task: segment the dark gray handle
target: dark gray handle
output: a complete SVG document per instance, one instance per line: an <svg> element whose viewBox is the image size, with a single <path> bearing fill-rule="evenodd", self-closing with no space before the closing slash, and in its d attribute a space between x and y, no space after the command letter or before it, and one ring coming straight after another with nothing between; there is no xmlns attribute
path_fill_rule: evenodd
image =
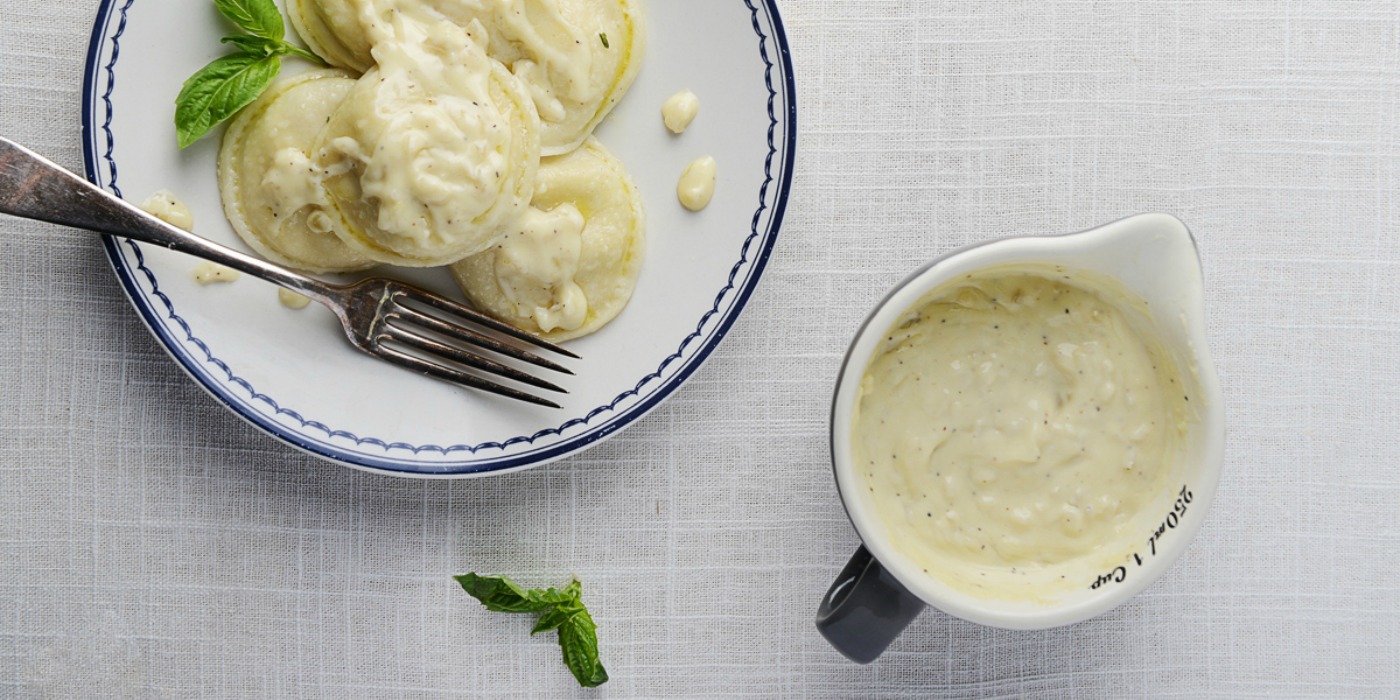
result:
<svg viewBox="0 0 1400 700"><path fill-rule="evenodd" d="M923 610L926 604L911 593L880 565L862 545L855 553L822 600L816 619L816 627L829 643L849 659L864 664L874 661Z"/></svg>

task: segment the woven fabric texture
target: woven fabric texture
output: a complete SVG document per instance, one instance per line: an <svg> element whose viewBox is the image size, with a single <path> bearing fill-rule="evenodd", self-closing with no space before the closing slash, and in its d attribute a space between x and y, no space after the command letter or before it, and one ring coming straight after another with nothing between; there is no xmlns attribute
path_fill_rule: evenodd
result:
<svg viewBox="0 0 1400 700"><path fill-rule="evenodd" d="M362 474L295 453L240 421L184 376L133 314L93 237L7 218L0 227L0 570L0 697L950 697L1394 697L1400 693L1400 437L1400 5L1391 0L1098 1L790 0L783 8L797 71L800 135L793 200L767 275L723 346L664 406L608 443L550 467L484 480L424 483ZM1089 622L1045 632L996 631L928 611L872 666L855 666L830 649L812 627L817 601L858 542L831 483L825 433L830 391L845 345L870 305L915 266L958 245L1016 233L1068 233L1143 211L1169 211L1197 235L1207 272L1210 337L1227 397L1229 444L1219 498L1200 536L1167 576L1125 606ZM0 133L80 169L80 87L96 0L5 0L0 5ZM468 570L506 573L529 585L557 585L577 574L597 620L611 682L597 691L578 690L550 639L528 637L529 620L484 612L448 576Z"/></svg>

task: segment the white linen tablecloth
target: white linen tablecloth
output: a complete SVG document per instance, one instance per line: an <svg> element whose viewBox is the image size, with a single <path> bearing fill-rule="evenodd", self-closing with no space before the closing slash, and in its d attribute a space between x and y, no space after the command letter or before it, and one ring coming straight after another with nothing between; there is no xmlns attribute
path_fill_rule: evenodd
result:
<svg viewBox="0 0 1400 700"><path fill-rule="evenodd" d="M664 407L604 445L554 466L487 480L427 483L364 475L295 453L238 420L183 375L132 313L92 236L7 218L0 227L0 697L973 697L1394 697L1400 693L1400 94L1400 5L1392 0L1097 1L790 0L784 8L798 79L800 143L794 197L767 276L725 344ZM825 433L830 388L848 337L883 291L922 261L959 245L1005 234L1069 232L1151 209L1179 215L1199 238L1208 280L1209 327L1228 402L1229 448L1219 499L1197 541L1163 580L1112 614L1068 628L1032 633L991 630L926 611L879 661L863 668L843 660L812 626L816 603L857 542L830 479ZM0 133L80 169L80 83L96 0L4 0L0 7ZM602 656L614 680L596 692L577 689L551 638L529 638L529 620L484 612L448 576L469 570L510 574L528 585L556 585L577 574L600 627Z"/></svg>

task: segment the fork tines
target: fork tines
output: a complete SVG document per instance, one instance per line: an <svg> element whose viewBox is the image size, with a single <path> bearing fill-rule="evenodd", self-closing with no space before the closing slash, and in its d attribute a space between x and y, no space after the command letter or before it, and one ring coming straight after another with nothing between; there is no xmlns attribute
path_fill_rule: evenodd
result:
<svg viewBox="0 0 1400 700"><path fill-rule="evenodd" d="M385 358L449 382L539 405L558 408L555 402L501 384L466 370L470 369L552 392L567 393L562 387L490 358L474 349L479 348L551 371L572 375L571 370L510 342L475 330L470 326L478 326L532 347L577 359L577 354L443 297L404 284L393 284L386 292L379 314L384 321L377 330L377 351ZM403 347L390 347L387 343Z"/></svg>
<svg viewBox="0 0 1400 700"><path fill-rule="evenodd" d="M558 345L479 312L464 305L419 289L404 285L394 291L397 298L408 301L420 303L459 318L490 329L545 350L574 359L580 359L578 355Z"/></svg>

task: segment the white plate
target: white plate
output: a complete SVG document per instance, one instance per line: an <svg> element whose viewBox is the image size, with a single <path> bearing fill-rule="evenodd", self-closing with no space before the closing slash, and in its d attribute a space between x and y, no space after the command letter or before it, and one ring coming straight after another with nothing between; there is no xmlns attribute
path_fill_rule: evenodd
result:
<svg viewBox="0 0 1400 700"><path fill-rule="evenodd" d="M712 351L738 316L763 271L783 218L796 144L794 89L786 39L774 0L650 1L648 56L632 89L597 134L627 165L642 190L648 217L648 256L633 299L618 319L600 332L569 345L585 359L571 365L578 375L561 382L569 391L562 410L540 408L463 390L384 364L349 347L330 313L316 306L296 312L280 306L274 287L246 276L234 284L199 287L190 274L198 261L169 251L108 238L106 252L132 303L178 364L231 410L277 438L316 455L362 469L403 475L452 476L498 473L542 464L588 447L644 415L678 387ZM179 153L172 124L173 100L186 76L225 51L217 39L229 31L210 3L191 4L186 0L102 0L89 47L83 111L87 178L137 203L159 188L171 189L192 208L198 234L246 250L222 216L214 173L219 132ZM719 161L719 182L713 203L699 215L685 212L675 200L675 180L693 158L709 154ZM666 96L686 87L701 97L701 113L685 135L673 138L661 123L659 108ZM445 271L388 271L444 292L457 293ZM283 74L306 67L300 60L287 60Z"/></svg>

